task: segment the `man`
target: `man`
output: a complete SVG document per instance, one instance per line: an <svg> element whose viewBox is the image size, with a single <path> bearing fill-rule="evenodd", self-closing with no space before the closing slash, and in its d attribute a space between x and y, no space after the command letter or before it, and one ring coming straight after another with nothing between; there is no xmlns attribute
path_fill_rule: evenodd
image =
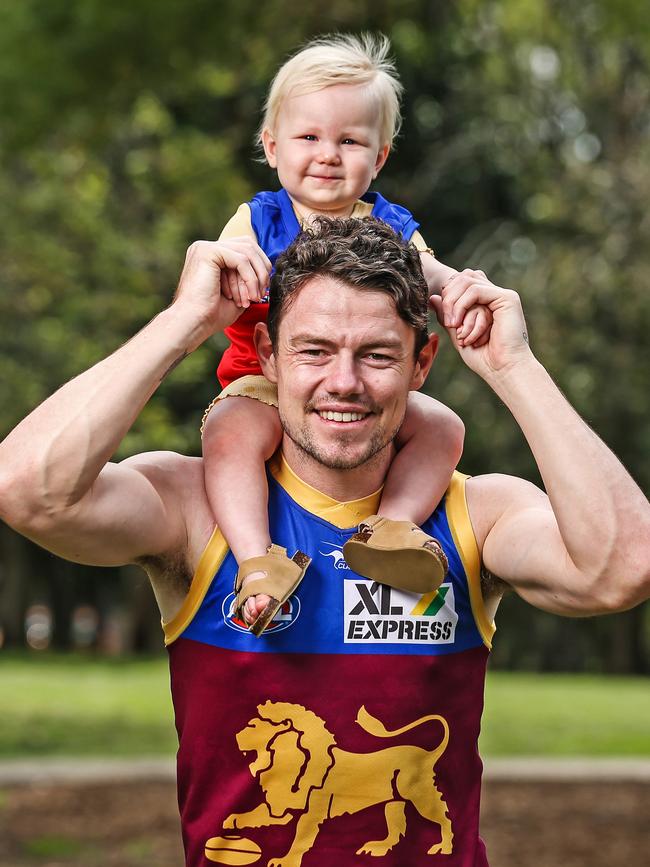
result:
<svg viewBox="0 0 650 867"><path fill-rule="evenodd" d="M139 455L114 466L109 459L168 369L237 316L235 305L219 295L221 279L265 282L269 263L251 241L199 242L190 247L174 303L117 352L68 384L31 414L0 446L0 514L15 528L66 559L95 564L141 563L147 570L163 616L179 740L178 783L187 865L267 863L279 867L362 863L365 854L386 865L444 864L477 867L488 864L477 830L481 766L477 751L485 670L497 602L508 587L542 609L576 616L627 608L647 597L650 585L650 509L642 494L612 453L575 414L530 351L518 295L492 285L481 272L465 271L452 280L435 310L452 337L464 311L476 303L488 306L494 320L488 344L477 349L457 347L464 360L505 402L528 439L549 494L511 476L456 477L425 528L442 542L450 567L440 591L420 597L371 583L346 570L341 548L363 518L374 512L409 392L422 384L434 359L438 338L425 335L426 291L416 253L376 221L335 220L302 235L277 262L268 327L258 327L257 346L264 372L276 384L284 432L282 451L269 466L270 518L274 536L292 551L300 547L313 558L306 577L262 639L253 639L232 613L234 565L208 509L200 460L172 454Z"/></svg>

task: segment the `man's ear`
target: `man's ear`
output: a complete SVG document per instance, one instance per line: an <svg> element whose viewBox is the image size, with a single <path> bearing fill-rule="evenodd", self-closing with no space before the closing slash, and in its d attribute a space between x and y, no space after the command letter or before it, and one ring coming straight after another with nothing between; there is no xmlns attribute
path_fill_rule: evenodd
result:
<svg viewBox="0 0 650 867"><path fill-rule="evenodd" d="M432 332L428 338L427 342L420 352L417 358L410 387L410 390L418 390L424 382L430 370L438 350L439 342L438 335Z"/></svg>
<svg viewBox="0 0 650 867"><path fill-rule="evenodd" d="M276 383L277 381L275 355L269 335L266 323L256 323L254 334L254 343L259 361L264 375L269 381Z"/></svg>
<svg viewBox="0 0 650 867"><path fill-rule="evenodd" d="M276 149L276 141L268 127L263 129L261 139L267 162L271 168L277 168Z"/></svg>

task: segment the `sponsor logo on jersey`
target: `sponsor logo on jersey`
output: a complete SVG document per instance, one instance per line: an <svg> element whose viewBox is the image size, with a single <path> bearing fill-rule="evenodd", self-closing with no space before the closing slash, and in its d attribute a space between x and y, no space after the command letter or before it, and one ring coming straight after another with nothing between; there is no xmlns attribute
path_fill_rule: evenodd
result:
<svg viewBox="0 0 650 867"><path fill-rule="evenodd" d="M332 549L328 551L323 551L319 549L319 554L326 558L331 558L333 568L340 570L345 570L350 571L350 568L345 560L342 549L342 546L335 545L332 543L322 541L321 546L328 546Z"/></svg>
<svg viewBox="0 0 650 867"><path fill-rule="evenodd" d="M293 595L281 606L272 621L266 628L264 634L266 635L274 632L278 632L288 628L294 624L300 613L300 601L298 597ZM237 631L244 632L249 632L248 627L244 621L236 615L234 608L235 594L231 592L224 600L222 604L222 611L224 622L231 628Z"/></svg>
<svg viewBox="0 0 650 867"><path fill-rule="evenodd" d="M453 644L458 617L455 606L453 584L442 584L438 590L420 597L382 584L361 579L344 581L344 643L426 644Z"/></svg>

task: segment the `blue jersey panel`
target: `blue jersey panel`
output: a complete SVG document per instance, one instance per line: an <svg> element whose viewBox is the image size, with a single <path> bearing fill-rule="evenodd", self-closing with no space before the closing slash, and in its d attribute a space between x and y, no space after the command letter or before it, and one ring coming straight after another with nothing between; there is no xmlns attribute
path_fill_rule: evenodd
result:
<svg viewBox="0 0 650 867"><path fill-rule="evenodd" d="M251 214L251 224L260 245L274 265L279 254L284 251L300 232L300 225L288 195L283 188L276 192L264 191L257 193L249 203ZM372 216L384 221L408 241L419 225L407 209L392 203L376 192L368 192L361 199L372 204Z"/></svg>
<svg viewBox="0 0 650 867"><path fill-rule="evenodd" d="M342 530L304 509L270 476L269 480L271 536L276 543L286 547L290 556L298 549L310 554L312 561L301 584L262 637L255 639L234 616L231 608L234 598L233 588L237 567L234 557L228 553L211 584L200 607L182 636L222 648L261 653L409 654L413 655L454 653L481 646L483 642L472 613L467 578L451 533L444 506L440 505L423 528L439 540L449 560L449 572L439 591L423 596L404 592L362 578L347 567L342 552L343 545L357 528Z"/></svg>

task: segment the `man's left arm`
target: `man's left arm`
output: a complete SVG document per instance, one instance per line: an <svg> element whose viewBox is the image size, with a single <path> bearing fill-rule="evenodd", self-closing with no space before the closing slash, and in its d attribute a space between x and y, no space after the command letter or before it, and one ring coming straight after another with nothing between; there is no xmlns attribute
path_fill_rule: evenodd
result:
<svg viewBox="0 0 650 867"><path fill-rule="evenodd" d="M510 410L526 438L536 460L547 494L525 481L505 476L478 477L468 483L468 504L483 551L484 565L534 605L561 614L590 614L629 608L650 596L650 504L615 455L576 413L528 347L526 325L517 293L491 285L483 273L467 271L454 278L442 302L435 302L436 310L466 364L485 380ZM488 344L479 348L457 346L453 329L463 311L474 304L487 304L495 318Z"/></svg>

